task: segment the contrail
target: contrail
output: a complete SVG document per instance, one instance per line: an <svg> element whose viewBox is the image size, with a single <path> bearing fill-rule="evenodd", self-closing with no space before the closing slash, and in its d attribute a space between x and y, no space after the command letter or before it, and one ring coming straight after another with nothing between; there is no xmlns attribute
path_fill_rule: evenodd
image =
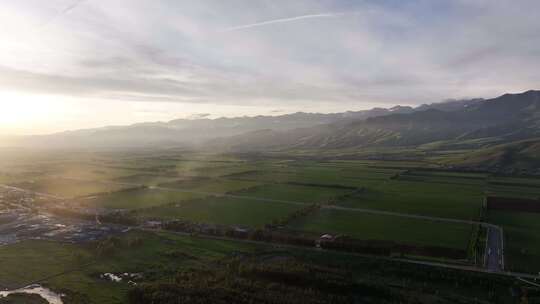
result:
<svg viewBox="0 0 540 304"><path fill-rule="evenodd" d="M63 15L71 11L81 4L82 3L88 0L76 0L76 1L72 3L72 4L68 6L57 15L60 15L58 16Z"/></svg>
<svg viewBox="0 0 540 304"><path fill-rule="evenodd" d="M260 22L249 24L230 27L220 31L221 32L228 32L241 30L246 29L263 26L272 24L289 22L306 19L323 18L333 18L349 14L347 13L326 13L324 14L317 14L305 15L287 18L277 19Z"/></svg>
<svg viewBox="0 0 540 304"><path fill-rule="evenodd" d="M86 0L76 0L71 4L66 7L48 20L42 23L39 27L40 28L44 28L51 24L52 23L57 19L66 14L67 14L73 10L77 7L84 2L88 1Z"/></svg>

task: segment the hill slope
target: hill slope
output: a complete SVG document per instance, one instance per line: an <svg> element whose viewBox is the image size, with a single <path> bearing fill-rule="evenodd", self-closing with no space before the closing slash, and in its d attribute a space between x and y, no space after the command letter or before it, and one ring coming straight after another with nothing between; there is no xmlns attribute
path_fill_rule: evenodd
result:
<svg viewBox="0 0 540 304"><path fill-rule="evenodd" d="M397 106L392 108L375 108L370 110L325 114L300 112L292 114L273 116L265 116L207 119L179 119L166 122L157 122L141 123L128 126L117 126L64 132L48 135L11 138L10 143L4 140L4 145L25 146L37 146L66 148L95 147L99 148L108 147L151 147L156 145L165 146L191 145L195 143L199 143L221 137L228 137L254 131L267 129L277 131L286 131L295 129L315 127L330 124L343 125L355 121L360 121L373 117L377 117L399 113L413 113L416 109L404 106ZM478 102L478 100L459 100L420 106L421 109L432 108L440 108L448 111Z"/></svg>
<svg viewBox="0 0 540 304"><path fill-rule="evenodd" d="M272 130L254 132L232 137L218 142L221 146L231 150L286 149L326 149L357 148L379 146L416 146L433 142L446 140L463 141L488 138L500 143L526 139L540 136L540 91L529 91L519 94L506 94L493 99L479 101L454 111L444 111L432 108L422 111L417 111L374 117L352 122L323 125L284 132Z"/></svg>

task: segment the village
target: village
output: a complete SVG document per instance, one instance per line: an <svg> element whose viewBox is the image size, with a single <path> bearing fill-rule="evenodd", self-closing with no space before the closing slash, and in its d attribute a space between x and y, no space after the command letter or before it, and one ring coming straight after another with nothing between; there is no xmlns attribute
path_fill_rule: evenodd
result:
<svg viewBox="0 0 540 304"><path fill-rule="evenodd" d="M51 203L52 198L45 197L25 190L8 187L0 187L0 246L3 245L11 244L30 239L35 240L46 240L70 243L76 243L97 240L107 236L120 233L126 229L124 226L109 224L104 224L73 218L56 216L50 213L47 206Z"/></svg>

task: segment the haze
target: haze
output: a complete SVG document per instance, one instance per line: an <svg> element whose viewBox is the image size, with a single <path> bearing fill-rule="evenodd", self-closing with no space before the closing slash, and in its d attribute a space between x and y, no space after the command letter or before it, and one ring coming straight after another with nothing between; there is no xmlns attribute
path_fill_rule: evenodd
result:
<svg viewBox="0 0 540 304"><path fill-rule="evenodd" d="M503 93L524 91L539 84L540 24L537 20L540 4L536 1L406 1L202 1L182 1L22 0L0 2L0 134L36 134L107 125L203 116L210 117L289 113L297 111L326 112L367 109L375 106L416 105L451 98L476 97L493 97Z"/></svg>

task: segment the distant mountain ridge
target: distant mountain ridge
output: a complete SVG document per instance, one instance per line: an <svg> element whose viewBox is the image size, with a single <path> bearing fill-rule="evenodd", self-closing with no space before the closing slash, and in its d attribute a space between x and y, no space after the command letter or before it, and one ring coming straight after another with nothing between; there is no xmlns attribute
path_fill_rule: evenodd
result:
<svg viewBox="0 0 540 304"><path fill-rule="evenodd" d="M375 108L367 110L325 114L300 112L276 116L263 116L224 118L210 119L206 118L194 119L178 119L165 122L155 122L139 123L127 126L113 126L91 129L69 131L47 135L18 137L9 143L16 146L50 146L62 148L109 147L149 147L157 145L164 146L177 146L198 144L220 138L227 138L264 130L270 130L278 132L288 132L292 130L307 128L314 128L333 124L342 125L371 118L395 114L407 114L426 109L441 109L441 111L451 111L472 105L480 101L479 99L449 101L427 105L422 105L416 108L405 106L397 106L390 108Z"/></svg>
<svg viewBox="0 0 540 304"><path fill-rule="evenodd" d="M277 149L281 150L292 149L327 149L358 148L378 146L415 146L437 141L452 140L466 140L486 138L494 138L501 143L527 139L540 136L540 91L532 91L516 94L506 94L492 99L475 101L457 106L453 106L451 111L442 110L436 107L419 107L415 110L408 113L395 113L343 123L335 123L307 128L301 128L286 132L282 132L274 130L259 131L224 139L219 143L225 148L231 150L248 150Z"/></svg>

